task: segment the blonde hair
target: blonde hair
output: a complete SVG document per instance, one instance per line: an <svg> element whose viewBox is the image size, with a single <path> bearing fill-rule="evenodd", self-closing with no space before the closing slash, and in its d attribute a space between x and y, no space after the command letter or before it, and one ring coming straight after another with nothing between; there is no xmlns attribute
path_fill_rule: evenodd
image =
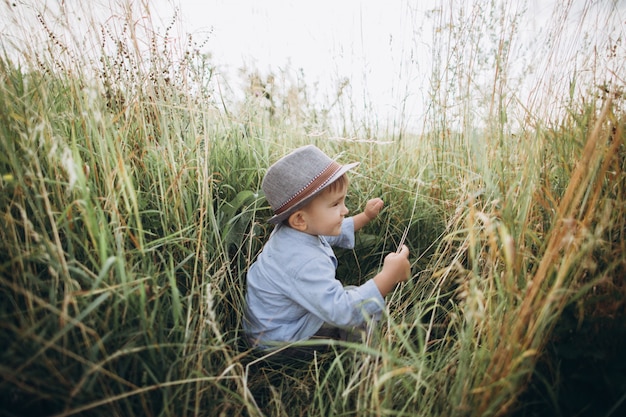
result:
<svg viewBox="0 0 626 417"><path fill-rule="evenodd" d="M332 183L327 186L322 192L334 192L339 190L343 190L348 187L349 183L349 179L347 175L348 174L344 174Z"/></svg>
<svg viewBox="0 0 626 417"><path fill-rule="evenodd" d="M347 188L349 184L349 179L347 175L343 173L343 175L323 189L315 198L325 193L330 192L336 192ZM289 221L291 216L290 214L287 218L281 222L285 225L290 226ZM308 201L307 205L311 203Z"/></svg>

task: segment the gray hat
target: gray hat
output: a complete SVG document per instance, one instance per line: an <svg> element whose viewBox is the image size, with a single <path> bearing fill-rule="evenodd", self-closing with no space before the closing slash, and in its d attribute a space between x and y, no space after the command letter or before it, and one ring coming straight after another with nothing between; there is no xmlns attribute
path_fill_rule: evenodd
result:
<svg viewBox="0 0 626 417"><path fill-rule="evenodd" d="M358 162L344 165L339 164L326 155L323 151L313 145L308 145L299 148L275 162L266 173L261 186L266 198L275 214L268 222L273 223L280 223L295 211L303 206L321 191L338 179L345 173L359 164Z"/></svg>

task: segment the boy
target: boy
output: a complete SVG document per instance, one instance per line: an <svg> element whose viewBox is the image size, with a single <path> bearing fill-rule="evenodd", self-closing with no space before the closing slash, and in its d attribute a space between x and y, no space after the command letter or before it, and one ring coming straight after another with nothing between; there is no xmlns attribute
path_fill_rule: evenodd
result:
<svg viewBox="0 0 626 417"><path fill-rule="evenodd" d="M348 211L345 205L348 181L345 173L359 164L340 165L311 144L297 149L281 159L269 168L262 182L262 189L275 215L268 222L277 224L258 258L251 266L247 275L246 309L244 323L244 330L253 346L266 349L315 337L338 338L338 329L363 328L369 318L378 318L384 307L384 298L398 282L407 280L410 274L409 251L405 245L400 252L387 254L382 269L376 276L360 286L345 288L335 277L337 261L331 246L353 248L355 232L377 216L384 204L380 198L369 200L364 211L350 218L345 218Z"/></svg>

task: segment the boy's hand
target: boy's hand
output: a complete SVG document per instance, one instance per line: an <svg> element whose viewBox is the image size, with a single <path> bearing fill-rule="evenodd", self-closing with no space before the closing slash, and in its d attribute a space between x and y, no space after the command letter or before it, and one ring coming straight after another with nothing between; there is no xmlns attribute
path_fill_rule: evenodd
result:
<svg viewBox="0 0 626 417"><path fill-rule="evenodd" d="M409 254L409 250L407 246L403 244L401 251L396 253L390 253L385 257L382 269L373 279L382 296L386 296L395 286L397 283L405 281L410 277L411 271L411 267L408 258Z"/></svg>
<svg viewBox="0 0 626 417"><path fill-rule="evenodd" d="M411 267L408 258L409 254L409 250L406 245L402 245L401 250L396 253L390 253L385 257L383 265L383 271L389 272L390 275L395 278L396 282L401 282L405 281L409 278L411 271Z"/></svg>
<svg viewBox="0 0 626 417"><path fill-rule="evenodd" d="M371 222L374 218L378 215L382 209L384 205L383 199L378 198L374 198L367 201L366 206L364 212L367 217Z"/></svg>
<svg viewBox="0 0 626 417"><path fill-rule="evenodd" d="M375 198L368 201L367 202L364 210L353 217L354 221L354 228L355 232L359 230L367 224L377 216L380 212L384 204L382 199L379 198Z"/></svg>

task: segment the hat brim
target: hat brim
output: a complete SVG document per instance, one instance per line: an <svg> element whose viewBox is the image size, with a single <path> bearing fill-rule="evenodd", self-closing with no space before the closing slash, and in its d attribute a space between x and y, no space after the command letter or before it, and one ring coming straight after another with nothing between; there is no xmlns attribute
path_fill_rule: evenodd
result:
<svg viewBox="0 0 626 417"><path fill-rule="evenodd" d="M327 180L325 184L313 193L306 198L299 202L290 209L282 213L275 215L268 220L269 223L276 224L283 222L287 218L296 211L301 208L309 202L322 191L338 179L348 171L354 168L360 164L360 162L355 162L353 163L345 164L333 175Z"/></svg>

